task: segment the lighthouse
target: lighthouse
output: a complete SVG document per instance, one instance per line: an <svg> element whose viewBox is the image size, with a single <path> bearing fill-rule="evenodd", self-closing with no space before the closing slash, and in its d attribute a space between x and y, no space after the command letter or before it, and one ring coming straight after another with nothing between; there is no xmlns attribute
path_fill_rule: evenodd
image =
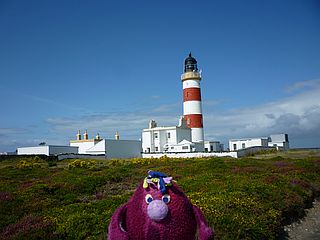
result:
<svg viewBox="0 0 320 240"><path fill-rule="evenodd" d="M183 84L183 113L185 121L187 125L191 130L191 134L192 142L204 142L203 123L202 111L201 96L201 87L200 89L201 74L198 70L196 58L192 57L191 51L189 55L185 60L184 69L184 73L180 76Z"/></svg>

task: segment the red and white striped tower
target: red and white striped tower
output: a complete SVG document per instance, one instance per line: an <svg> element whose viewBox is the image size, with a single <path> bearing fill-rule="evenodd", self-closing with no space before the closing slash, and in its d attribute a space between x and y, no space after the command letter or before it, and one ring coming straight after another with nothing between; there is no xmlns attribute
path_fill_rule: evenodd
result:
<svg viewBox="0 0 320 240"><path fill-rule="evenodd" d="M188 126L191 130L192 142L203 142L204 140L203 125L202 110L200 84L201 78L201 74L202 73L198 72L197 63L196 59L192 57L190 52L189 56L185 60L184 73L180 76L183 84L183 97L184 101L183 106L183 112L184 118Z"/></svg>

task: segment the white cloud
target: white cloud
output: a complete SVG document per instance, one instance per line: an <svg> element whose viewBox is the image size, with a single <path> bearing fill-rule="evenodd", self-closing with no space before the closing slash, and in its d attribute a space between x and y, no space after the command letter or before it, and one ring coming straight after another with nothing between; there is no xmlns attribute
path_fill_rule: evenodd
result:
<svg viewBox="0 0 320 240"><path fill-rule="evenodd" d="M205 127L207 137L216 138L222 138L225 142L230 138L268 136L274 133L288 133L293 145L301 144L300 139L304 139L305 143L304 146L310 145L315 146L320 146L320 81L314 80L295 84L291 89L298 93L281 100L258 106L251 108L246 108L234 109L230 111L223 111L218 113L205 115ZM301 92L296 90L304 90Z"/></svg>

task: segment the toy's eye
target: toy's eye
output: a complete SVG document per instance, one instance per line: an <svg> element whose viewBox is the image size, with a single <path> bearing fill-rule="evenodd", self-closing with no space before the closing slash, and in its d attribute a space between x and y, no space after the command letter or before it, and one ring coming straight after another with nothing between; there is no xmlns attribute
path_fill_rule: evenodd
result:
<svg viewBox="0 0 320 240"><path fill-rule="evenodd" d="M153 201L153 197L149 194L148 193L145 197L145 200L147 204L151 203Z"/></svg>
<svg viewBox="0 0 320 240"><path fill-rule="evenodd" d="M162 201L167 204L170 202L170 195L166 195L168 194L162 196Z"/></svg>

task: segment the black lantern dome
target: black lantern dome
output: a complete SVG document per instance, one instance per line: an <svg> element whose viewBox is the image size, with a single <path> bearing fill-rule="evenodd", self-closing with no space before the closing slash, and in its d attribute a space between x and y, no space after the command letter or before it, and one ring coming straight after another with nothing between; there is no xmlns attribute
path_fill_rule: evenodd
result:
<svg viewBox="0 0 320 240"><path fill-rule="evenodd" d="M191 52L190 52L188 57L185 59L185 63L184 72L189 72L198 71L197 64L197 63L196 59L192 57Z"/></svg>

